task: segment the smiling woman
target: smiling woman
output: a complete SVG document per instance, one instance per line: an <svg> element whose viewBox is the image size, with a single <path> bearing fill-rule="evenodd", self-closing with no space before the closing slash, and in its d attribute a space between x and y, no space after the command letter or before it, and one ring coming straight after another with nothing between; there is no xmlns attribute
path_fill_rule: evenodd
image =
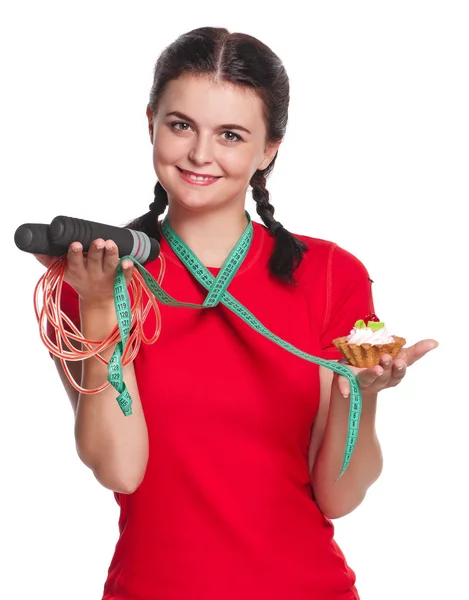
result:
<svg viewBox="0 0 469 600"><path fill-rule="evenodd" d="M409 366L437 345L432 339L403 350L393 359L383 354L378 365L360 370L349 365L363 391L363 409L356 448L345 475L336 483L342 464L349 416L348 392L341 379L285 351L254 331L220 302L202 310L161 306L162 332L156 344L142 346L133 364L125 366L124 378L133 401L133 414L125 418L117 405L112 388L88 397L66 387L76 413L75 434L79 455L102 485L114 491L120 507L120 534L104 588L103 600L141 599L252 600L271 598L298 600L357 600L355 575L335 541L332 520L356 509L381 471L381 453L375 430L377 392L398 385ZM250 234L243 262L230 283L228 292L273 333L313 356L331 360L342 358L333 341L349 332L355 322L374 312L369 275L362 262L333 242L289 233L275 218L266 183L276 160L288 121L289 83L283 64L273 51L252 36L215 28L201 28L180 36L158 59L146 115L157 182L149 211L128 225L158 239L167 261L163 288L174 298L201 305L206 295L173 240L196 256L192 265L216 277L234 249L239 249L246 231ZM70 245L62 307L89 340L105 339L116 325L112 288L119 255L113 240L95 240L85 258L79 243ZM106 365L91 357L80 367L83 387L91 389L107 378ZM251 222L244 208L249 187L265 226ZM145 264L151 275L158 278L158 261ZM150 334L156 326L151 313L145 324ZM60 361L56 362L62 381L66 383ZM129 277L133 264L122 261Z"/></svg>
<svg viewBox="0 0 469 600"><path fill-rule="evenodd" d="M199 222L199 212L210 207L210 234L215 245L222 244L217 256L212 247L208 252L211 266L220 266L226 256L226 248L231 249L245 226L244 207L246 192L251 186L258 213L275 238L275 248L269 260L269 268L274 276L288 282L293 282L293 272L302 259L306 244L296 236L292 236L274 217L274 208L270 202L266 181L274 166L279 148L285 134L288 118L289 80L282 62L274 52L259 40L248 35L215 28L200 28L181 36L161 55L156 64L147 112L155 172L158 178L155 188L155 199L148 213L130 223L129 227L140 229L159 240L161 235L155 219L164 212L168 205L172 223L180 222L180 228L190 221L191 225L185 233L186 241L197 244L191 233L196 225L204 227L207 215ZM234 225L232 233L225 230L218 242L213 238L213 231L224 231L215 222L221 208ZM202 260L206 249L198 244L195 251ZM218 178L195 183L197 177Z"/></svg>
<svg viewBox="0 0 469 600"><path fill-rule="evenodd" d="M178 220L186 210L228 209L234 215L242 215L246 192L253 174L257 171L266 169L276 154L280 141L269 143L267 139L267 128L263 115L263 101L256 93L243 91L237 86L219 80L214 76L186 76L168 82L155 114L148 108L149 127L153 148L153 156L155 171L161 184L168 193L171 219ZM241 125L228 126L222 124L236 122ZM184 121L174 122L175 115ZM209 190L199 188L209 186ZM193 178L202 177L202 181Z"/></svg>

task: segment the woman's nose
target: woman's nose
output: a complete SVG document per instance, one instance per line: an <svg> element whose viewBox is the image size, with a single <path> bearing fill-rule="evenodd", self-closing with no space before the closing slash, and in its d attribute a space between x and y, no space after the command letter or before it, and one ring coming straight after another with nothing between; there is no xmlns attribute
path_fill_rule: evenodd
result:
<svg viewBox="0 0 469 600"><path fill-rule="evenodd" d="M201 165L213 162L213 154L212 141L208 135L200 135L194 136L194 141L189 153L189 158L194 164Z"/></svg>

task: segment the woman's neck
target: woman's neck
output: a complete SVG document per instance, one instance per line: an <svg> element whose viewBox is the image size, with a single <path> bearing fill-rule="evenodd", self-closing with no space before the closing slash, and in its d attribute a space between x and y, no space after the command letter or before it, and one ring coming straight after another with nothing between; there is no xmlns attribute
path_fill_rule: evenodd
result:
<svg viewBox="0 0 469 600"><path fill-rule="evenodd" d="M248 222L244 209L237 206L231 209L226 207L222 210L206 212L188 211L178 206L169 206L167 219L170 225L177 234L206 267L212 267L217 268L221 267L241 236L247 226Z"/></svg>

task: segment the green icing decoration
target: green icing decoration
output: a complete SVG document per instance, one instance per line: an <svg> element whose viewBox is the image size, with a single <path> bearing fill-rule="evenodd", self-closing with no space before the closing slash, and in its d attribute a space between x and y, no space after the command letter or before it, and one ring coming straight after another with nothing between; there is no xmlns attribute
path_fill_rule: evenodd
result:
<svg viewBox="0 0 469 600"><path fill-rule="evenodd" d="M371 322L371 320L368 324L368 326L373 332L377 331L385 327L385 323L383 322Z"/></svg>

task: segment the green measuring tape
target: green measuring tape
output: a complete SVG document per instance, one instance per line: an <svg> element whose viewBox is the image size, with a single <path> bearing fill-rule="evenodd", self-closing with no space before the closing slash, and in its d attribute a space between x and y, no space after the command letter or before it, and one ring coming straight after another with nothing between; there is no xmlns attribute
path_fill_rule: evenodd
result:
<svg viewBox="0 0 469 600"><path fill-rule="evenodd" d="M249 215L246 211L248 225L215 278L177 235L165 219L162 223L163 234L174 252L185 266L208 291L203 304L186 303L177 301L165 292L145 268L133 256L125 256L120 259L117 269L114 287L114 300L121 340L117 345L108 365L108 380L119 394L117 400L125 416L132 415L132 400L123 380L122 355L129 336L131 323L130 300L121 263L126 259L132 260L140 272L148 288L161 303L169 306L202 309L213 307L221 302L257 332L296 356L329 369L347 378L351 389L347 439L342 467L338 480L348 467L357 440L362 404L362 397L357 378L348 367L337 362L318 358L298 349L270 331L249 311L230 294L227 289L249 250L253 236L253 226Z"/></svg>

